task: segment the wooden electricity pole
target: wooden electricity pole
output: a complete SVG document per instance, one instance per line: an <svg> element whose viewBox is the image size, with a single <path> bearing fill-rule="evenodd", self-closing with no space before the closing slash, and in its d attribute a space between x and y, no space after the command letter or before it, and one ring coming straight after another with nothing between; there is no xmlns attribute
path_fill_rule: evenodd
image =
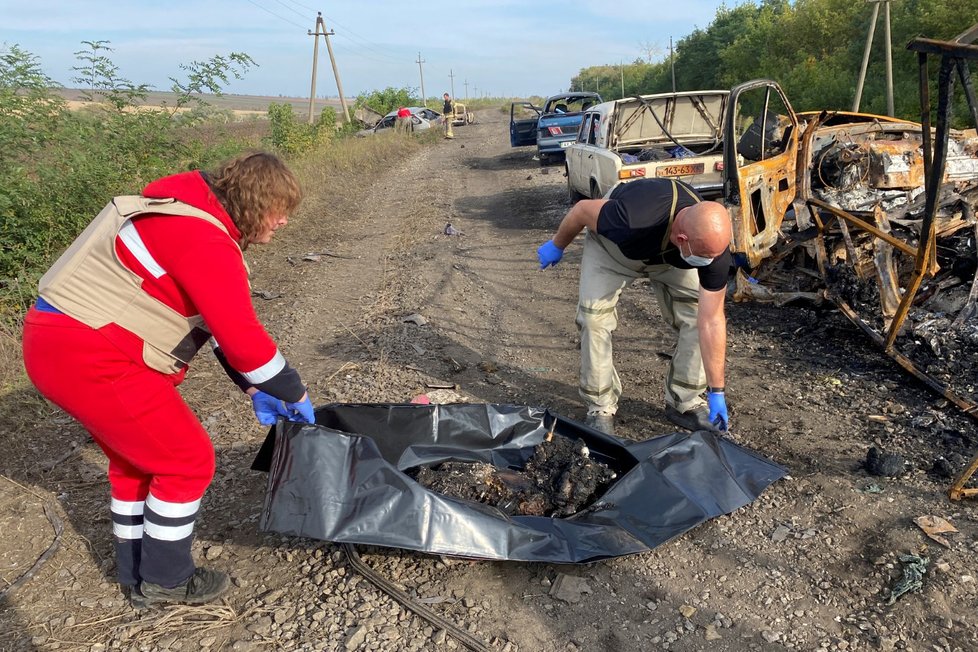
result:
<svg viewBox="0 0 978 652"><path fill-rule="evenodd" d="M465 97L466 103L468 100L468 86L469 84L466 79L463 84L465 88Z"/></svg>
<svg viewBox="0 0 978 652"><path fill-rule="evenodd" d="M894 106L891 41L890 0L866 0L874 5L856 89L853 105L853 112L859 112L862 94L874 35L879 13L879 5L884 3L884 19L886 87L887 103L887 115L892 117L895 111Z"/></svg>
<svg viewBox="0 0 978 652"><path fill-rule="evenodd" d="M422 65L425 61L421 59L421 55L419 51L418 58L416 62L419 66L421 88L422 102L423 106L427 107L426 100L426 96L424 88L423 74L423 70Z"/></svg>
<svg viewBox="0 0 978 652"><path fill-rule="evenodd" d="M332 30L327 31L323 20L321 12L317 12L316 27L316 32L309 32L307 33L315 37L314 55L311 94L309 112L309 124L313 124L314 120L314 108L318 53L318 38L321 34L325 40L336 82L338 92L346 123L350 123L350 117L348 108L343 91L340 77L329 38L329 36L336 34Z"/></svg>
<svg viewBox="0 0 978 652"><path fill-rule="evenodd" d="M454 70L450 69L449 78L450 76L451 84L451 97L454 103L455 98L454 83L454 76L453 71Z"/></svg>
<svg viewBox="0 0 978 652"><path fill-rule="evenodd" d="M308 115L308 124L312 125L314 122L315 100L316 94L317 67L318 61L318 45L319 41L318 37L319 19L317 19L316 26L316 31L314 43L314 53L312 67L311 86ZM308 34L313 36L313 32L309 31Z"/></svg>

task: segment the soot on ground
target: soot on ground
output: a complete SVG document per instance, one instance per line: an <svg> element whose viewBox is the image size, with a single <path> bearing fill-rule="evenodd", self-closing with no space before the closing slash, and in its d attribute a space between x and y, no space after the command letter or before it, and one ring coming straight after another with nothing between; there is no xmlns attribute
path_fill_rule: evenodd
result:
<svg viewBox="0 0 978 652"><path fill-rule="evenodd" d="M487 463L454 461L444 462L434 467L419 467L413 474L416 480L427 489L452 497L480 502L494 506L511 515L525 515L563 517L576 513L598 498L615 478L616 474L606 465L591 458L588 448L583 441L558 435L537 445L531 458L522 470L499 468Z"/></svg>

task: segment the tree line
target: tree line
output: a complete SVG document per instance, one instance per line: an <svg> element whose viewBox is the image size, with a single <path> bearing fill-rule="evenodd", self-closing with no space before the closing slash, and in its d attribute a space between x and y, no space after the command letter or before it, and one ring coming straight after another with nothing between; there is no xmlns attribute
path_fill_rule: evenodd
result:
<svg viewBox="0 0 978 652"><path fill-rule="evenodd" d="M571 79L570 90L596 90L607 100L626 96L672 91L674 72L676 90L728 89L741 82L759 78L773 79L783 87L795 110L851 110L874 5L860 0L761 0L718 9L712 23L677 40L671 57L656 62L637 60L631 63L593 66L583 69ZM894 107L897 117L915 120L921 118L917 54L906 49L907 42L918 36L948 41L978 22L978 0L892 0L890 4ZM860 109L864 113L886 114L885 35L882 7L873 41ZM958 92L956 112L958 126L971 126L962 95ZM932 84L936 78L936 68L931 70Z"/></svg>

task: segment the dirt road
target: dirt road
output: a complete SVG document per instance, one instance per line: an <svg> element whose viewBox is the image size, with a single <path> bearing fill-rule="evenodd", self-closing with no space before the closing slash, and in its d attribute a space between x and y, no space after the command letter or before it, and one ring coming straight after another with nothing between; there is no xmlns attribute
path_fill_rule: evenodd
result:
<svg viewBox="0 0 978 652"><path fill-rule="evenodd" d="M974 502L952 503L943 496L949 480L930 471L940 455L959 470L976 445L973 425L903 375L837 314L814 308L729 304L728 390L734 440L789 468L791 476L736 513L707 523L647 554L580 566L465 561L376 548L361 550L368 564L498 650L544 651L735 650L978 650L976 567L978 515ZM467 400L547 406L571 418L583 418L577 394L578 353L574 320L580 247L572 244L558 268L540 272L534 254L569 207L562 167L539 167L528 149L510 150L504 113L483 110L475 122L384 175L341 188L311 187L301 215L268 248L250 253L258 310L290 360L299 367L316 402L402 402L428 390L426 384L454 384ZM214 435L219 471L204 503L196 544L199 558L231 572L236 585L223 605L194 611L180 608L133 613L113 585L103 458L76 425L25 390L5 398L2 440L10 452L0 465L0 572L7 583L22 575L55 539L55 523L64 523L57 552L0 607L0 649L245 650L459 650L454 640L404 610L355 574L337 546L258 532L265 477L247 469L265 434L256 424L249 405L211 360L200 360L185 385L185 396ZM643 438L673 430L662 416L664 361L673 345L646 285L637 284L624 293L615 356L626 389L617 424L620 437ZM930 559L921 589L886 605L909 552ZM905 456L905 469L893 478L871 477L861 466L870 445ZM958 526L946 549L925 536L912 520L921 515L939 515ZM548 594L561 573L584 581L578 601L559 601ZM402 319L415 312L428 321L420 326ZM448 223L462 235L444 235Z"/></svg>

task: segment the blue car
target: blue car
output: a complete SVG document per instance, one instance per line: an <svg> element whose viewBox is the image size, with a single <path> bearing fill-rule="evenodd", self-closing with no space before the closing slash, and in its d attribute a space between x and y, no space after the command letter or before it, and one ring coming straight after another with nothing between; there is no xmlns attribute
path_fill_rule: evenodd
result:
<svg viewBox="0 0 978 652"><path fill-rule="evenodd" d="M564 158L564 150L575 141L583 116L583 112L592 106L603 102L599 94L591 92L569 92L548 97L542 109L526 102L513 103L511 107L510 138L512 147L536 145L540 164L545 165L554 160L558 160Z"/></svg>

